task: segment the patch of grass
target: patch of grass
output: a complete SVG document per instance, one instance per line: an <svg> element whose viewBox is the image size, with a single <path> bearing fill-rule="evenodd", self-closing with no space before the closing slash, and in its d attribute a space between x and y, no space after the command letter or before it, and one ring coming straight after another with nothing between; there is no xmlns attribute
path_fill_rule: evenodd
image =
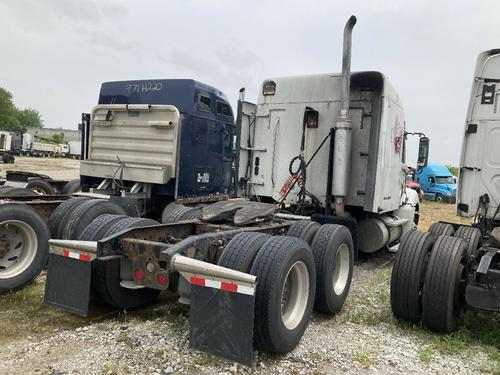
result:
<svg viewBox="0 0 500 375"><path fill-rule="evenodd" d="M119 373L117 366L110 362L107 362L98 373L100 375L118 375Z"/></svg>
<svg viewBox="0 0 500 375"><path fill-rule="evenodd" d="M500 363L500 348L490 347L489 349L488 347L487 353L489 358Z"/></svg>
<svg viewBox="0 0 500 375"><path fill-rule="evenodd" d="M214 367L222 365L222 360L217 357L205 352L201 352L199 358L196 362L198 365L205 366L212 366Z"/></svg>
<svg viewBox="0 0 500 375"><path fill-rule="evenodd" d="M461 317L458 330L450 334L434 336L433 343L435 348L443 353L460 354L467 353L473 347L482 346L490 358L500 366L500 314L472 311L466 311Z"/></svg>
<svg viewBox="0 0 500 375"><path fill-rule="evenodd" d="M432 360L433 350L431 346L427 346L423 347L417 348L417 352L420 360L423 362L429 362Z"/></svg>
<svg viewBox="0 0 500 375"><path fill-rule="evenodd" d="M418 228L417 230L426 231L433 222L442 221L452 222L462 224L470 224L471 219L467 218L463 218L456 216L455 208L455 204L439 203L431 201L421 201L420 204L420 218Z"/></svg>
<svg viewBox="0 0 500 375"><path fill-rule="evenodd" d="M488 363L482 363L479 369L481 373L484 373L496 375L500 375L500 365L497 361L497 363L486 362Z"/></svg>
<svg viewBox="0 0 500 375"><path fill-rule="evenodd" d="M354 351L352 354L352 359L356 362L362 367L364 368L368 368L373 365L377 363L377 360L362 352Z"/></svg>
<svg viewBox="0 0 500 375"><path fill-rule="evenodd" d="M36 280L20 290L0 295L0 327L9 327L9 330L4 330L0 336L0 344L21 338L42 334L52 333L58 330L72 329L89 323L85 319L43 304L44 288L44 274Z"/></svg>
<svg viewBox="0 0 500 375"><path fill-rule="evenodd" d="M339 315L341 322L349 322L371 326L379 324L383 322L392 322L392 316L389 305L390 297L389 291L390 273L386 266L375 271L375 275L370 281L370 285L361 293L353 294L349 302Z"/></svg>
<svg viewBox="0 0 500 375"><path fill-rule="evenodd" d="M331 360L328 356L327 354L315 351L311 353L311 357L314 362L317 363L327 363L331 362Z"/></svg>
<svg viewBox="0 0 500 375"><path fill-rule="evenodd" d="M434 339L434 347L438 350L445 353L452 354L459 354L464 352L469 347L466 340L461 331L456 332L448 335L438 336Z"/></svg>
<svg viewBox="0 0 500 375"><path fill-rule="evenodd" d="M117 342L119 343L123 343L129 347L131 348L134 347L134 344L132 339L127 332L120 332L117 337Z"/></svg>

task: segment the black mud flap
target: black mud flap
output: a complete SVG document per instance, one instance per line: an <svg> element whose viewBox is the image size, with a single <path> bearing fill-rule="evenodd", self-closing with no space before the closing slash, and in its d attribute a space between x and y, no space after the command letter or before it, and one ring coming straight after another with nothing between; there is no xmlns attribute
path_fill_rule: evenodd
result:
<svg viewBox="0 0 500 375"><path fill-rule="evenodd" d="M253 350L253 338L254 306L255 296L243 294L206 287L191 285L190 327L190 345L192 349L203 351L251 367Z"/></svg>
<svg viewBox="0 0 500 375"><path fill-rule="evenodd" d="M91 285L91 277L92 263L54 254L50 254L45 288L44 303L67 311L85 317L88 313Z"/></svg>

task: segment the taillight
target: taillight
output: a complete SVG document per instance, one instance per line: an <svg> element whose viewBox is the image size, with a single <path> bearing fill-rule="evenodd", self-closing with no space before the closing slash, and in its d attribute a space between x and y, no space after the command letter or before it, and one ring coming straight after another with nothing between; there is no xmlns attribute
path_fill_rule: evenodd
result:
<svg viewBox="0 0 500 375"><path fill-rule="evenodd" d="M141 282L144 278L145 274L143 270L139 268L137 268L134 272L134 277L136 281Z"/></svg>
<svg viewBox="0 0 500 375"><path fill-rule="evenodd" d="M159 285L164 286L167 284L168 280L167 274L161 273L159 274L158 274L156 278Z"/></svg>

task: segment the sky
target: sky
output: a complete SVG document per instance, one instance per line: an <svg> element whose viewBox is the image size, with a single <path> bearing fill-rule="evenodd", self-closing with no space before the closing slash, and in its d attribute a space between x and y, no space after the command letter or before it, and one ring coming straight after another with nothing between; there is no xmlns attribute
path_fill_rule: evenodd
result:
<svg viewBox="0 0 500 375"><path fill-rule="evenodd" d="M480 51L500 47L500 30L498 26L500 0L464 1L416 1L386 0L356 1L166 0L121 1L115 0L0 0L0 85L13 93L15 104L20 108L31 107L41 111L46 127L76 128L82 112L88 112L97 102L100 84L105 81L134 79L193 78L216 87L226 93L235 109L239 88L246 87L246 100L256 101L259 88L266 78L281 76L337 72L341 71L342 33L345 22L352 13L359 19L353 35L352 71L379 70L385 74L399 93L404 105L407 130L424 132L430 139L430 161L458 165L465 117L473 76L474 63ZM408 163L414 165L416 158L417 140L414 136L408 143Z"/></svg>

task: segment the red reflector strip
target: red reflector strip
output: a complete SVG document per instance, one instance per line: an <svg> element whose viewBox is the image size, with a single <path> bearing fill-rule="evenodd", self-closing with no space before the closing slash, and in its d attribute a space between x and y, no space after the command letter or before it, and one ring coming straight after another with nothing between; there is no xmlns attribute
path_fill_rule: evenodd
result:
<svg viewBox="0 0 500 375"><path fill-rule="evenodd" d="M238 290L238 286L237 284L233 284L224 282L221 282L221 289L224 290L233 292L237 292Z"/></svg>
<svg viewBox="0 0 500 375"><path fill-rule="evenodd" d="M89 262L92 260L90 255L86 254L81 254L77 252L73 252L66 249L63 249L63 256L79 260L87 262Z"/></svg>
<svg viewBox="0 0 500 375"><path fill-rule="evenodd" d="M221 290L237 293L250 295L254 295L254 288L249 286L241 285L234 283L219 281L210 279L206 279L194 276L191 276L189 282L193 285L208 287Z"/></svg>
<svg viewBox="0 0 500 375"><path fill-rule="evenodd" d="M190 283L194 285L203 286L205 286L205 279L200 278L193 276L190 279Z"/></svg>

